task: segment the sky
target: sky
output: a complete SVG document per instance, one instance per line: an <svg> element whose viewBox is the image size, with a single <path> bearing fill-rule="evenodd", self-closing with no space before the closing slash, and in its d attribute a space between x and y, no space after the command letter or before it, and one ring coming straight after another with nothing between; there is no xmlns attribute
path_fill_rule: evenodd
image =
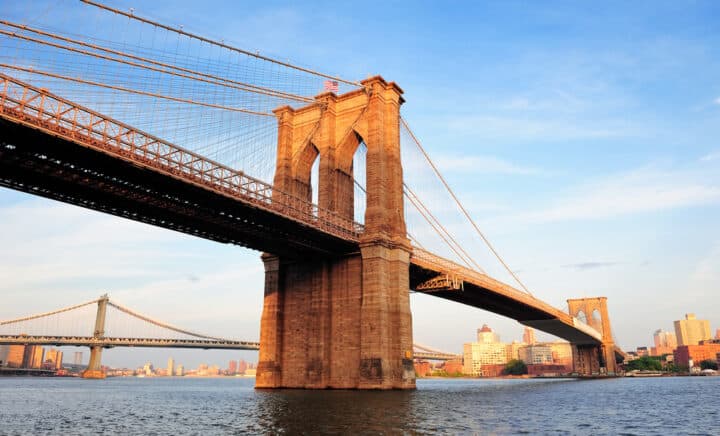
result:
<svg viewBox="0 0 720 436"><path fill-rule="evenodd" d="M614 336L625 350L651 345L655 329L673 330L672 322L691 312L720 329L720 12L720 4L712 1L655 1L586 3L566 1L428 2L301 2L169 1L138 2L114 0L109 4L233 44L356 81L378 73L404 89L403 115L487 236L536 297L565 310L567 298L607 296ZM94 299L105 292L124 305L173 324L221 336L257 341L262 307L263 271L258 252L216 243L0 188L0 319L7 319ZM522 325L498 315L424 295L411 294L414 341L458 354L484 323L496 330L504 341L521 340ZM257 360L255 352L114 349L105 352L105 364L136 367L151 359L159 367L169 356L191 368L201 362L224 364L231 359ZM57 8L79 7L69 0L22 2L0 0L0 14L14 20L33 19Z"/></svg>

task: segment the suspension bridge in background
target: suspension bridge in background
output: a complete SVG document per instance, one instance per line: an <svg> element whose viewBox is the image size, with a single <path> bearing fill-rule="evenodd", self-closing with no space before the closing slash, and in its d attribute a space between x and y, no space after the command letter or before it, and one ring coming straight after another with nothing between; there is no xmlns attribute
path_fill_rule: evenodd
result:
<svg viewBox="0 0 720 436"><path fill-rule="evenodd" d="M91 351L88 369L82 376L89 378L104 378L104 373L100 370L102 349L124 347L178 348L195 349L260 350L260 342L236 340L215 337L181 328L149 317L110 300L106 294L97 299L60 309L9 320L0 321L0 345L20 345L27 346L42 345L88 347ZM427 360L455 360L463 357L416 344L413 358Z"/></svg>
<svg viewBox="0 0 720 436"><path fill-rule="evenodd" d="M572 342L575 372L586 375L614 374L620 354L612 335L605 297L568 300L568 311L560 310L533 295L487 240L400 113L405 94L399 86L378 76L356 81L322 73L201 36L89 0L80 10L54 14L51 24L23 24L0 19L0 186L216 241L261 251L266 275L256 387L409 389L415 386L412 358L419 353L450 354L413 347L409 291L420 292L500 314ZM226 341L209 346L216 338L192 336L162 345L228 349L253 343ZM97 349L118 344L83 344ZM100 371L98 358L88 371ZM59 30L73 21L72 31ZM77 14L87 15L79 25Z"/></svg>

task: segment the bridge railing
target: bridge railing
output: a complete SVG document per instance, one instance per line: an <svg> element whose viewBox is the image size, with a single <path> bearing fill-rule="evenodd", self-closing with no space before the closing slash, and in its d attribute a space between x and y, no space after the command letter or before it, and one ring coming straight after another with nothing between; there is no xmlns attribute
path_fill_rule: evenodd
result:
<svg viewBox="0 0 720 436"><path fill-rule="evenodd" d="M342 239L357 241L364 229L362 225L300 198L275 189L269 184L142 131L34 86L0 73L0 109L3 116L79 144L161 172L171 176L229 197L239 199L259 208L277 213L294 220L315 227Z"/></svg>
<svg viewBox="0 0 720 436"><path fill-rule="evenodd" d="M449 275L454 278L480 286L490 290L510 296L518 300L527 302L550 313L560 313L567 317L568 323L570 320L570 316L556 308L536 298L530 294L521 291L511 286L497 280L485 274L478 272L432 253L414 246L412 256L412 261L419 266Z"/></svg>

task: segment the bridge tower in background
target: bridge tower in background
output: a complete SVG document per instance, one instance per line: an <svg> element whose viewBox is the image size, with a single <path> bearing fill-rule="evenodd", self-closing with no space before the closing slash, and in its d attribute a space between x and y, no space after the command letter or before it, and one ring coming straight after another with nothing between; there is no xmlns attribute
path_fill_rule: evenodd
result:
<svg viewBox="0 0 720 436"><path fill-rule="evenodd" d="M102 369L101 362L102 346L98 345L91 346L90 360L87 368L82 374L82 378L97 379L104 379L106 376ZM97 340L102 340L104 336L105 322L108 301L110 300L106 293L97 302L98 306L96 315L95 328L93 334L93 338Z"/></svg>
<svg viewBox="0 0 720 436"><path fill-rule="evenodd" d="M607 297L595 297L593 298L571 299L567 300L570 315L579 319L602 334L602 343L598 345L585 345L573 344L573 360L574 372L586 376L605 373L613 376L617 371L617 366L615 354L615 347L607 306Z"/></svg>
<svg viewBox="0 0 720 436"><path fill-rule="evenodd" d="M333 257L298 258L282 257L267 253L262 256L265 267L265 293L261 325L259 361L256 388L285 388L406 389L415 387L411 314L409 300L409 260L411 249L406 230L403 202L403 181L400 152L400 107L403 102L402 89L378 76L362 81L363 88L338 96L327 91L315 97L316 102L299 109L283 106L274 111L278 120L278 144L274 188L309 202L312 198L311 168L319 156L318 205L321 210L352 220L354 212L353 156L362 141L367 146L365 227L360 242L360 251Z"/></svg>

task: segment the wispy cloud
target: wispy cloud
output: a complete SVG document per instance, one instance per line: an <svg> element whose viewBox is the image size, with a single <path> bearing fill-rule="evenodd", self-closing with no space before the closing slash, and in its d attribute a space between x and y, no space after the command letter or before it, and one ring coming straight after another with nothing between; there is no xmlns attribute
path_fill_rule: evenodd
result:
<svg viewBox="0 0 720 436"><path fill-rule="evenodd" d="M543 171L534 167L519 165L506 160L491 156L454 156L442 155L434 159L439 167L447 171L470 171L474 173L499 174L528 175L535 175L542 174Z"/></svg>
<svg viewBox="0 0 720 436"><path fill-rule="evenodd" d="M552 140L588 139L606 138L633 135L633 131L615 121L606 123L595 123L591 126L576 122L563 121L548 119L529 119L521 117L485 115L458 116L448 122L449 127L459 133L472 133L481 138L489 138L494 139L509 138L526 140L530 139L547 141Z"/></svg>
<svg viewBox="0 0 720 436"><path fill-rule="evenodd" d="M555 199L547 208L523 212L513 216L501 218L506 222L513 221L520 223L537 222L552 222L574 220L603 219L638 213L643 213L709 204L720 203L720 180L702 171L664 170L648 167L624 173L610 175L601 180L583 185Z"/></svg>
<svg viewBox="0 0 720 436"><path fill-rule="evenodd" d="M585 262L562 265L563 268L578 270L588 270L609 267L616 266L620 264L620 262L610 262L594 261L589 262Z"/></svg>
<svg viewBox="0 0 720 436"><path fill-rule="evenodd" d="M713 102L718 105L720 105L720 97L716 98Z"/></svg>
<svg viewBox="0 0 720 436"><path fill-rule="evenodd" d="M712 152L702 157L700 160L705 162L710 161L716 160L720 159L720 151L714 151L716 152Z"/></svg>
<svg viewBox="0 0 720 436"><path fill-rule="evenodd" d="M712 248L698 263L691 275L691 279L696 281L720 283L720 240Z"/></svg>

